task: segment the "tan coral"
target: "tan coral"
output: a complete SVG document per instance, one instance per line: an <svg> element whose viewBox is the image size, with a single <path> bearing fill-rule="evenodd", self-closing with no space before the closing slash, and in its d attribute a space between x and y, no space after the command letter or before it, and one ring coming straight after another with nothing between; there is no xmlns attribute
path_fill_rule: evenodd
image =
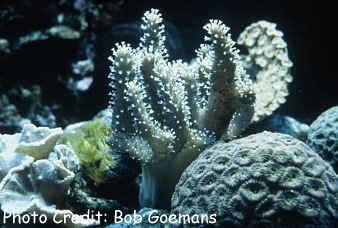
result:
<svg viewBox="0 0 338 228"><path fill-rule="evenodd" d="M27 155L18 153L8 152L2 152L4 153L0 153L0 192L13 174L13 173L18 172L23 170L27 167L31 165L31 164L34 160L33 158Z"/></svg>
<svg viewBox="0 0 338 228"><path fill-rule="evenodd" d="M35 160L44 159L48 157L55 145L59 137L63 132L61 128L57 128L51 129L47 127L37 127L31 124L24 125L18 145L15 149L15 152L20 153L26 154L30 156L34 157Z"/></svg>
<svg viewBox="0 0 338 228"><path fill-rule="evenodd" d="M5 182L0 190L0 196L1 208L2 210L15 211L19 214L29 211L32 206L37 204L42 207L49 206L53 204L59 204L64 200L68 193L69 186L74 178L75 174L59 164L51 162L45 159L39 160L32 163L29 159L25 159L22 164L13 170L13 167L10 171L11 175L9 178L4 178ZM25 167L22 166L26 163Z"/></svg>
<svg viewBox="0 0 338 228"><path fill-rule="evenodd" d="M4 134L0 134L0 153L9 152L13 152L17 148L19 141L21 137L21 133L17 133L12 135Z"/></svg>
<svg viewBox="0 0 338 228"><path fill-rule="evenodd" d="M243 64L249 74L253 77L254 83L254 90L256 95L255 112L252 122L257 122L268 116L282 104L286 101L285 98L288 94L288 84L292 81L292 77L290 74L290 69L293 65L288 56L287 45L283 38L283 33L275 29L276 24L265 21L259 21L249 26L242 32L237 40L238 44L243 45L247 48L249 53L243 59Z"/></svg>
<svg viewBox="0 0 338 228"><path fill-rule="evenodd" d="M45 127L38 128L31 124L25 126L22 133L11 135L0 135L0 200L1 210L7 213L19 215L34 214L44 215L49 220L62 223L63 227L84 227L88 226L99 225L99 221L90 218L75 214L68 210L60 210L55 208L64 203L69 191L69 187L72 182L79 167L79 160L71 148L64 145L58 145L54 146L59 136L62 132L61 128L50 129ZM18 153L18 148L25 152L32 152L26 154ZM40 156L44 157L48 156L49 160L45 159L39 159ZM50 153L54 147L54 152Z"/></svg>

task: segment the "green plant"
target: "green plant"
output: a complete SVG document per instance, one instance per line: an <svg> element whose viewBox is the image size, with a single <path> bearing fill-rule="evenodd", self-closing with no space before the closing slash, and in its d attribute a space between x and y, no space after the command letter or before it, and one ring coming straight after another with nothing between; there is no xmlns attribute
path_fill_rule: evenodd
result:
<svg viewBox="0 0 338 228"><path fill-rule="evenodd" d="M116 163L116 158L109 151L110 147L104 142L105 137L111 134L111 128L105 125L102 119L99 118L94 120L86 122L81 127L74 129L76 130L67 131L60 137L59 144L64 144L73 149L76 154L79 158L81 166L81 168L86 176L90 178L96 186L97 185L108 182L108 168L114 166Z"/></svg>

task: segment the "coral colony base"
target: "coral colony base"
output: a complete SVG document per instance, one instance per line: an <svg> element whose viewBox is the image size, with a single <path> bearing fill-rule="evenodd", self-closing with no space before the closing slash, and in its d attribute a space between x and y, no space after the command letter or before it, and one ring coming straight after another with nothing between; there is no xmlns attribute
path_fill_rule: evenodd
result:
<svg viewBox="0 0 338 228"><path fill-rule="evenodd" d="M234 42L230 36L228 27L218 20L211 20L204 27L208 34L204 39L209 43L201 45L196 51L197 57L190 63L186 63L180 60L170 62L164 42L164 27L161 16L158 10L153 9L144 14L142 29L145 31L138 48L134 49L128 44L121 42L112 49L113 55L109 58L112 62L111 72L109 76L111 83L112 134L109 139L109 143L114 150L121 150L140 160L142 167L142 180L140 188L139 201L142 206L168 209L170 205L170 199L176 185L184 169L209 145L213 144L217 140L229 140L237 136L253 121L258 121L268 115L282 103L287 93L287 85L292 79L288 72L292 64L287 55L286 44L281 38L283 34L275 29L275 25L268 22L259 22L247 28L240 37L239 41L249 49L249 54L245 59L245 68L258 75L249 76L244 68Z"/></svg>

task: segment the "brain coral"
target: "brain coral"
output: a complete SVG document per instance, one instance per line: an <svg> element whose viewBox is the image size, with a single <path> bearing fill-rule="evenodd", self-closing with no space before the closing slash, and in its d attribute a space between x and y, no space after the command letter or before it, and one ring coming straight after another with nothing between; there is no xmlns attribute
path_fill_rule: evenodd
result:
<svg viewBox="0 0 338 228"><path fill-rule="evenodd" d="M327 110L320 115L310 126L308 135L307 144L325 160L329 162L332 165L336 172L338 171L338 105Z"/></svg>
<svg viewBox="0 0 338 228"><path fill-rule="evenodd" d="M195 162L188 167L183 174L176 188L172 198L172 213L177 215L188 214L192 220L194 214L201 215L199 223L207 221L201 221L204 215L217 214L216 225L224 227L234 226L245 227L293 227L311 225L318 227L332 227L335 220L338 216L337 177L331 166L324 161L304 143L290 136L278 133L264 132L226 143L219 142L204 151ZM185 223L190 222L186 217ZM189 223L196 222L196 216L194 220Z"/></svg>

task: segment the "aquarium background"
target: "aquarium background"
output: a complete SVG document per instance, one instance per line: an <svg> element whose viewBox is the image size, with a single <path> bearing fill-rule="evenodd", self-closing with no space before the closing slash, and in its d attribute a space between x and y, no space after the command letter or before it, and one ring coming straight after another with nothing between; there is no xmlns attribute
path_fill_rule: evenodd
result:
<svg viewBox="0 0 338 228"><path fill-rule="evenodd" d="M137 46L140 34L135 27L145 11L154 8L160 9L169 29L170 39L175 40L172 56L188 61L195 55L194 51L203 40L204 34L201 28L210 19L221 19L230 29L233 39L237 39L240 32L248 25L259 20L267 20L277 24L277 29L283 31L285 40L288 45L289 56L294 64L291 70L293 81L289 87L289 95L286 102L274 113L292 116L298 120L309 124L323 111L337 104L338 98L336 69L337 63L337 8L332 1L318 1L307 3L306 7L293 1L211 1L193 0L181 1L177 0L147 1L124 0L116 1L70 1L66 4L62 1L17 1L1 1L0 38L8 39L11 43L10 52L2 51L0 57L0 93L7 96L10 104L14 105L22 118L27 118L38 124L62 126L91 118L98 112L107 107L109 96L108 76L110 63L107 59L115 43L123 39ZM86 16L89 28L82 33L80 39L62 39L55 37L28 42L20 46L13 44L26 35L38 36L35 32L55 26L57 16L62 14L73 28L79 28L79 16L82 10ZM72 64L89 58L93 60L94 70L86 75L75 74ZM74 82L82 79L89 75L93 80L88 89L81 90L74 88ZM7 123L0 125L1 132L12 133L19 130ZM30 97L24 95L23 88L30 90ZM44 116L40 123L34 115ZM127 29L121 29L121 25L127 25ZM35 92L37 86L39 91Z"/></svg>

